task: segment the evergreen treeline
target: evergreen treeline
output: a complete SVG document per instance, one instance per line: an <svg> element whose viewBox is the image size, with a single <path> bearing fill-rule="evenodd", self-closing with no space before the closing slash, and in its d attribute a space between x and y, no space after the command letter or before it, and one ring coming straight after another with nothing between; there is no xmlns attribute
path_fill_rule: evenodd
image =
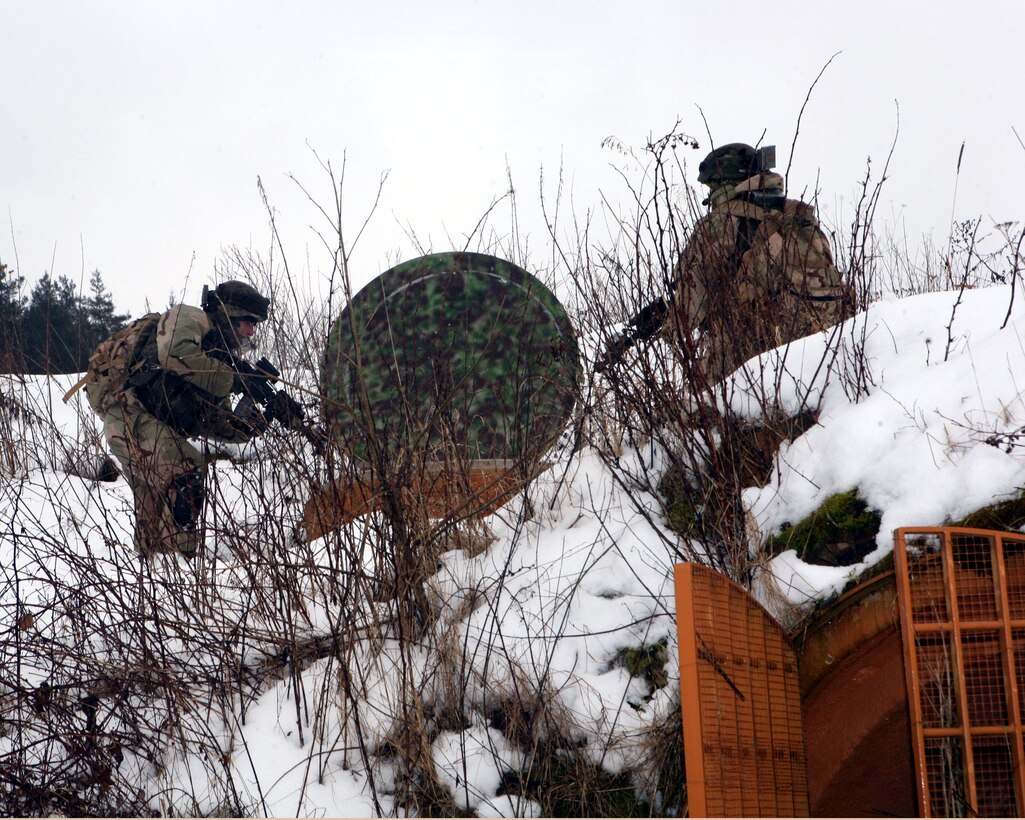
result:
<svg viewBox="0 0 1025 820"><path fill-rule="evenodd" d="M24 294L24 278L11 272L4 263L0 261L0 372L36 374L76 373L86 370L89 355L97 344L128 321L129 315L116 313L112 297L106 289L99 269L90 275L88 295L79 294L74 283L64 275L54 279L48 272L35 284L27 298Z"/></svg>

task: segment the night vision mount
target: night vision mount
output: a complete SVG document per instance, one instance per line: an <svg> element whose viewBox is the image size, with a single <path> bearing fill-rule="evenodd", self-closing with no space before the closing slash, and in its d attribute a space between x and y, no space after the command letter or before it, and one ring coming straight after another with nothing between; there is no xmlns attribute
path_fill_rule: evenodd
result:
<svg viewBox="0 0 1025 820"><path fill-rule="evenodd" d="M755 160L756 172L760 173L769 171L776 166L776 148L773 144L756 149L756 156Z"/></svg>

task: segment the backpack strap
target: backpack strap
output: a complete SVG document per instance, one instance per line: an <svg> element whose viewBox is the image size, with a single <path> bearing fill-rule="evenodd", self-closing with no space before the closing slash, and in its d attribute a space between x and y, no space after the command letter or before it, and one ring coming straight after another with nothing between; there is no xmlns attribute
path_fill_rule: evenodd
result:
<svg viewBox="0 0 1025 820"><path fill-rule="evenodd" d="M66 405L72 397L83 388L92 377L93 375L88 369L81 379L66 392L62 400Z"/></svg>
<svg viewBox="0 0 1025 820"><path fill-rule="evenodd" d="M126 380L130 378L141 369L148 369L154 371L160 371L164 369L159 366L155 343L161 314L157 313L146 314L140 321L145 323L129 354L126 367L127 375Z"/></svg>
<svg viewBox="0 0 1025 820"><path fill-rule="evenodd" d="M735 224L735 231L733 247L729 260L731 271L739 272L745 254L750 250L754 236L758 229L760 223L769 216L769 212L765 209L743 199L731 199L714 210L732 217Z"/></svg>
<svg viewBox="0 0 1025 820"><path fill-rule="evenodd" d="M747 216L742 216L735 219L736 227L733 248L730 257L730 266L733 271L739 271L745 254L750 250L753 238L760 223L760 219Z"/></svg>

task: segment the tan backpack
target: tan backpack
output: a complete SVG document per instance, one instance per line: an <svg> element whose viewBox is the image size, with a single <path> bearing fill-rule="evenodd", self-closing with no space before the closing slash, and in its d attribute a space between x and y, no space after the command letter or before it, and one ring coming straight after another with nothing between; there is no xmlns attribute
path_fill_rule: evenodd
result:
<svg viewBox="0 0 1025 820"><path fill-rule="evenodd" d="M121 395L130 376L141 366L140 355L146 344L155 332L161 313L149 313L116 332L100 343L90 356L87 370L83 377L64 397L65 404L81 387L85 386L89 403L93 410L102 417Z"/></svg>
<svg viewBox="0 0 1025 820"><path fill-rule="evenodd" d="M738 217L738 243L739 258L738 272L742 281L760 281L767 284L775 281L779 286L788 288L792 295L811 301L834 301L849 297L842 275L835 266L829 242L818 223L812 206L797 200L786 200L781 210L761 208L750 203L732 203L731 213Z"/></svg>

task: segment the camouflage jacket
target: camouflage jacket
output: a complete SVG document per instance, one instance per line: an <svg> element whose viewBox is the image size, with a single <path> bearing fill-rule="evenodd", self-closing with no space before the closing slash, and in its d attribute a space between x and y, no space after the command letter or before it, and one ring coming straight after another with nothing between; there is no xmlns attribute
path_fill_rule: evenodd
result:
<svg viewBox="0 0 1025 820"><path fill-rule="evenodd" d="M711 211L696 224L691 237L678 262L675 273L674 316L683 338L688 339L701 330L716 361L708 374L718 379L752 356L833 325L851 308L851 292L834 264L830 247L810 205L773 193L782 190L783 179L776 173L762 173L740 183L717 188L710 197Z"/></svg>
<svg viewBox="0 0 1025 820"><path fill-rule="evenodd" d="M179 304L162 315L157 323L155 333L144 346L140 356L145 365L128 383L147 410L180 434L209 436L226 441L242 442L252 438L254 431L232 414L228 398L235 382L236 373L230 365L210 353L224 344L209 315L203 309Z"/></svg>

